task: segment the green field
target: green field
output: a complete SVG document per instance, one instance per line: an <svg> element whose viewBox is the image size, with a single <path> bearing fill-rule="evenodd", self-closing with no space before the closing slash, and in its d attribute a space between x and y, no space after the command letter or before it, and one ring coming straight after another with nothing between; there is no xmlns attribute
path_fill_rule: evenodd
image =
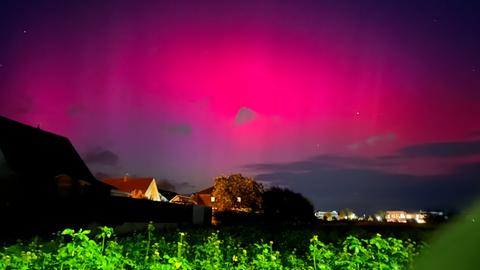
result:
<svg viewBox="0 0 480 270"><path fill-rule="evenodd" d="M50 240L35 239L5 246L0 249L0 269L408 269L415 258L423 248L423 244L407 239L419 232L419 228L401 227L396 229L388 228L384 230L398 235L382 235L374 232L379 228L359 227L342 224L331 226L305 227L238 227L167 229L156 229L151 223L145 231L118 236L110 227L100 227L95 234L87 230L80 230L67 229L54 235Z"/></svg>

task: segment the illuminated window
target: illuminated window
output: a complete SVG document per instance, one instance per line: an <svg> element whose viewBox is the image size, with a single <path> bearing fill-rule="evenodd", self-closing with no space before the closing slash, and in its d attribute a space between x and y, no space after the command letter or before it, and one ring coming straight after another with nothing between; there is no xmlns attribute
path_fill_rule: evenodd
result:
<svg viewBox="0 0 480 270"><path fill-rule="evenodd" d="M241 197L237 197L237 202L241 202Z"/></svg>
<svg viewBox="0 0 480 270"><path fill-rule="evenodd" d="M211 200L212 203L215 202L215 196L214 198L212 195Z"/></svg>

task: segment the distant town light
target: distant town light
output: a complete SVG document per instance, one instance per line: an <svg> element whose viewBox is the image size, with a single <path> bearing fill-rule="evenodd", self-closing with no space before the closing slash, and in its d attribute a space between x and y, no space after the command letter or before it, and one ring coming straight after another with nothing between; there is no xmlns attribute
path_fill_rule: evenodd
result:
<svg viewBox="0 0 480 270"><path fill-rule="evenodd" d="M237 202L241 203L239 202L241 202L241 197L237 197Z"/></svg>
<svg viewBox="0 0 480 270"><path fill-rule="evenodd" d="M211 200L212 203L215 202L215 196L214 198L212 195Z"/></svg>

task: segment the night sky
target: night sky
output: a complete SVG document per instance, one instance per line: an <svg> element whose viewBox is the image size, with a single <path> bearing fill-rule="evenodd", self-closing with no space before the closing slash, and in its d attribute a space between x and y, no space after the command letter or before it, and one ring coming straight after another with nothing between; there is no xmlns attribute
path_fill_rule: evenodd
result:
<svg viewBox="0 0 480 270"><path fill-rule="evenodd" d="M330 210L348 207L360 212L382 209L460 209L480 194L480 1L361 1L344 1L0 1L0 115L66 136L71 140L92 171L99 176L151 176L173 182L179 192L192 192L212 185L214 176L240 172L266 184L287 187L308 197L317 209Z"/></svg>

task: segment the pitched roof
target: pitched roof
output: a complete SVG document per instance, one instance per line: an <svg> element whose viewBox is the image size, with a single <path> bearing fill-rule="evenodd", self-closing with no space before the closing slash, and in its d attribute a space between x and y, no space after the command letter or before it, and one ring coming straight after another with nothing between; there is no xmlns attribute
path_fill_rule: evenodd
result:
<svg viewBox="0 0 480 270"><path fill-rule="evenodd" d="M106 179L105 178L104 183L108 184L114 187L118 190L124 192L131 192L134 190L141 190L144 194L153 180L154 182L154 178L150 177L144 178L135 178L125 177L123 178L112 178Z"/></svg>
<svg viewBox="0 0 480 270"><path fill-rule="evenodd" d="M177 195L177 193L172 191L162 190L164 189L158 189L159 193L163 196L168 200L170 201L173 198Z"/></svg>
<svg viewBox="0 0 480 270"><path fill-rule="evenodd" d="M182 195L177 194L177 195L170 200L171 203L188 204L192 204L196 205L198 203L190 197Z"/></svg>
<svg viewBox="0 0 480 270"><path fill-rule="evenodd" d="M97 180L92 174L77 152L68 138L20 123L16 121L0 116L0 150L3 152L4 158L10 169L17 174L24 176L25 181L29 181L34 178L36 183L40 179L50 179L63 174L68 175L76 180L82 180L98 187L110 189L112 188Z"/></svg>

